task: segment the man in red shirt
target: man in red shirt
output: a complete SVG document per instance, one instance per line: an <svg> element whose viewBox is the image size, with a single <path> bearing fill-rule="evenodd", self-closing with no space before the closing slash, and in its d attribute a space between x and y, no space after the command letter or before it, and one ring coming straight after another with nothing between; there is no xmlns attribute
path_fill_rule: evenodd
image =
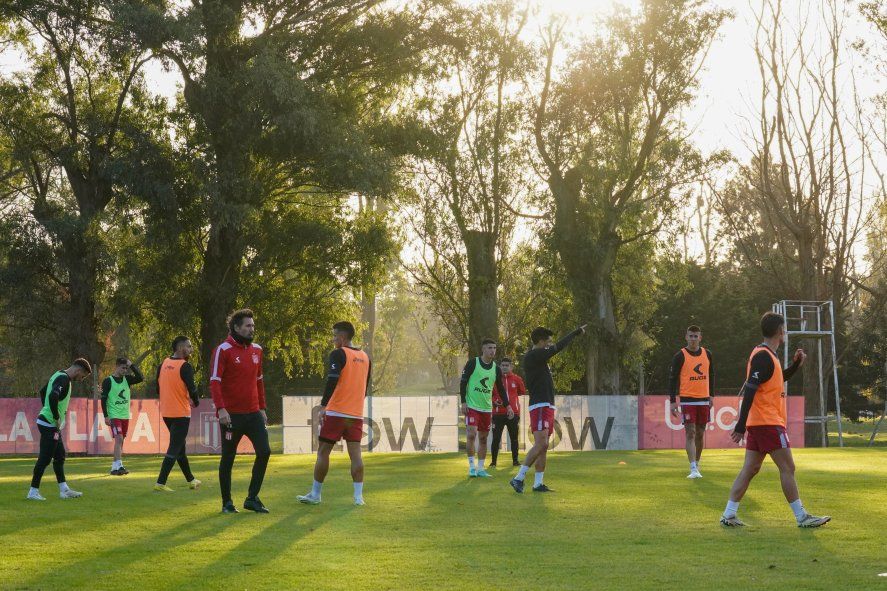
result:
<svg viewBox="0 0 887 591"><path fill-rule="evenodd" d="M502 372L502 381L507 391L509 403L514 414L510 420L507 415L507 406L503 404L497 385L493 391L493 417L492 462L490 466L494 468L497 464L497 457L499 452L503 430L507 427L508 431L513 462L513 466L519 466L518 455L518 442L520 407L519 396L526 394L526 387L521 377L513 373L513 363L511 359L506 357L499 362Z"/></svg>
<svg viewBox="0 0 887 591"><path fill-rule="evenodd" d="M252 342L255 332L254 313L247 308L232 312L228 319L229 337L214 350L211 362L210 390L222 430L222 453L219 468L219 477L224 513L238 513L231 498L231 473L239 442L244 435L250 440L255 451L255 457L249 491L243 507L258 513L269 513L258 497L270 455L262 364L263 352L260 346Z"/></svg>

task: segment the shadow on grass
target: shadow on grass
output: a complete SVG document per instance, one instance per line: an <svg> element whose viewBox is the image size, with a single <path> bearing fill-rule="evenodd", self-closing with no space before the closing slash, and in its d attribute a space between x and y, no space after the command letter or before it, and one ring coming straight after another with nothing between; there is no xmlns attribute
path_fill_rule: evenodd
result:
<svg viewBox="0 0 887 591"><path fill-rule="evenodd" d="M229 549L221 549L216 558L207 562L199 571L181 572L169 578L169 588L181 588L196 581L217 579L221 574L227 575L232 583L229 587L246 588L261 588L270 575L266 565L284 556L294 556L286 552L308 536L328 523L341 519L361 507L324 504L313 506L296 503L284 510L280 517L254 514L222 516L232 518L229 527L244 527L262 522L252 535Z"/></svg>

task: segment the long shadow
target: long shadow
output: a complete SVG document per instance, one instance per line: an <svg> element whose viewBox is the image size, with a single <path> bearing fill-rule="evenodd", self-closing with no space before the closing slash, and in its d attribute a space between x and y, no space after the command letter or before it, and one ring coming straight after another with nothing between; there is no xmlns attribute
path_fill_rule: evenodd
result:
<svg viewBox="0 0 887 591"><path fill-rule="evenodd" d="M220 572L231 571L232 576L239 577L237 585L261 587L269 571L263 566L277 559L300 541L328 523L342 519L354 511L364 509L352 505L343 507L327 503L316 506L301 505L297 502L283 510L282 516L268 523L269 515L256 515L250 514L233 516L230 527L241 527L246 524L264 522L254 534L219 555L196 572L179 572L177 577L169 577L169 588L180 588L194 581L211 580L218 577ZM289 581L276 581L285 586ZM249 577L248 585L243 577Z"/></svg>
<svg viewBox="0 0 887 591"><path fill-rule="evenodd" d="M118 586L120 574L126 572L128 566L150 558L150 554L146 556L145 549L161 547L167 550L183 546L229 527L230 523L208 516L177 523L173 526L146 536L144 531L125 534L133 536L132 541L122 545L118 544L110 545L104 550L90 555L77 561L63 565L61 569L65 572L78 574L86 580L90 581L93 588L109 588ZM58 570L48 569L26 580L24 587L55 588L59 582ZM103 574L111 577L116 583L108 585L102 585ZM103 565L113 565L113 572L101 572L96 570ZM122 535L118 540L125 539Z"/></svg>

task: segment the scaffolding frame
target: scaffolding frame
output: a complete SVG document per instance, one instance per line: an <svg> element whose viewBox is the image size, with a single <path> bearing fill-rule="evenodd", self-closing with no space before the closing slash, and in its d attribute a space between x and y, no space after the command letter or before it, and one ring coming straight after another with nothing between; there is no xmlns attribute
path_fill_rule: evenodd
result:
<svg viewBox="0 0 887 591"><path fill-rule="evenodd" d="M887 415L887 392L885 392L885 406L881 416L874 428L870 438L867 446L870 447L874 444L875 439L878 432L882 423ZM885 362L884 371L884 377L885 389L887 389L887 362Z"/></svg>
<svg viewBox="0 0 887 591"><path fill-rule="evenodd" d="M817 350L818 377L816 386L818 391L819 405L819 416L805 416L805 423L819 424L823 447L828 445L828 417L826 401L827 390L823 359L824 343L831 351L831 378L833 379L839 447L844 447L836 353L834 309L833 301L813 301L783 300L773 304L772 310L784 317L785 321L784 365L788 366L792 349L790 343L792 339L815 339ZM788 396L788 382L784 383L784 391Z"/></svg>

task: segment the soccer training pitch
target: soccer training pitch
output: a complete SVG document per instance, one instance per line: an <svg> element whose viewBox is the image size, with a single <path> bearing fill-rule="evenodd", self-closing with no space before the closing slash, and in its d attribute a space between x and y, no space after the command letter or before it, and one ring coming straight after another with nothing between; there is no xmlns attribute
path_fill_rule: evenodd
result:
<svg viewBox="0 0 887 591"><path fill-rule="evenodd" d="M169 481L176 493L152 493L160 460L156 457L127 457L128 477L107 476L108 458L70 458L66 466L71 487L84 492L83 498L60 501L50 468L41 489L47 502L25 501L34 458L0 458L0 586L4 589L348 589L658 589L824 589L887 589L887 537L887 449L795 449L801 497L810 512L832 515L833 521L821 529L799 530L780 492L777 470L768 460L739 509L748 529L725 529L718 524L732 480L740 466L742 450L706 451L700 467L705 478L687 481L683 451L552 453L545 479L555 494L514 493L507 483L516 468L499 468L491 480L469 479L463 455L367 454L366 507L353 507L347 458L335 457L319 506L300 505L295 498L310 488L313 457L273 455L261 497L272 514L221 515L216 473L218 458L194 457L191 464L204 485L200 491L188 491L176 467ZM235 503L243 504L252 457L241 457L234 468Z"/></svg>

